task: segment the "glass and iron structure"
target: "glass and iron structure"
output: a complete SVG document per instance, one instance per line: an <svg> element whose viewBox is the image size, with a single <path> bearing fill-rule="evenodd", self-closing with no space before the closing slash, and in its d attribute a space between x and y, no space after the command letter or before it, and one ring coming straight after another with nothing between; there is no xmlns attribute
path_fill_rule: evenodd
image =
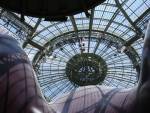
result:
<svg viewBox="0 0 150 113"><path fill-rule="evenodd" d="M88 19L84 13L81 13L73 16L69 16L67 21L63 22L55 22L45 21L41 18L36 18L25 16L25 21L23 22L20 21L20 15L0 8L0 28L1 30L5 28L9 31L9 35L11 35L20 42L20 44L28 55L36 73L39 84L44 95L47 101L50 101L67 92L69 92L80 86L93 85L104 85L113 87L128 88L133 87L138 81L138 77L140 70L139 64L140 65L143 42L144 35L147 23L150 19L150 0L106 0L105 2L98 6L93 9L89 10L90 15Z"/></svg>

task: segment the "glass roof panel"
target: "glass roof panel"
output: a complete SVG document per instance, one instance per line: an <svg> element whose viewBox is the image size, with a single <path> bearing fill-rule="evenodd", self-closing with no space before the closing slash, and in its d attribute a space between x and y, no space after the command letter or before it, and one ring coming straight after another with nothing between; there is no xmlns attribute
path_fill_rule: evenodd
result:
<svg viewBox="0 0 150 113"><path fill-rule="evenodd" d="M135 21L141 14L145 12L145 10L146 10L150 7L146 4L150 4L150 1L148 0L143 1L145 0L130 0L126 2L123 6L124 9L133 21Z"/></svg>
<svg viewBox="0 0 150 113"><path fill-rule="evenodd" d="M30 45L27 45L27 46L24 50L28 56L30 61L32 62L33 59L35 55L39 50L36 48Z"/></svg>
<svg viewBox="0 0 150 113"><path fill-rule="evenodd" d="M138 63L140 63L140 59L142 51L143 43L143 39L147 23L150 19L150 0L119 0L120 5L116 4L115 0L106 0L105 2L98 6L94 8L94 16L86 17L85 13L80 13L73 16L70 16L66 22L53 22L45 21L42 19L25 16L25 22L20 22L20 15L18 14L6 11L0 7L0 29L7 29L11 35L19 41L20 45L24 45L24 50L28 55L31 62L36 57L43 55L41 60L37 61L37 66L40 67L35 67L40 85L45 96L47 100L51 100L55 98L59 95L74 89L79 86L75 85L71 82L70 82L66 76L66 72L65 68L67 63L71 58L77 54L81 54L81 50L84 53L93 53L98 55L103 58L107 65L107 75L104 81L103 80L103 85L124 88L133 87L137 82L137 72L134 65L135 64L129 56L123 52L120 52L123 45L136 36L140 28L141 36L135 41L131 43L127 49L131 52L133 56L139 56ZM89 10L89 15L93 11ZM121 10L122 7L126 14ZM40 52L39 56L38 56L37 52ZM106 39L105 42L102 37ZM24 42L27 42L26 46ZM45 55L41 54L45 52ZM114 41L115 43L111 43Z"/></svg>

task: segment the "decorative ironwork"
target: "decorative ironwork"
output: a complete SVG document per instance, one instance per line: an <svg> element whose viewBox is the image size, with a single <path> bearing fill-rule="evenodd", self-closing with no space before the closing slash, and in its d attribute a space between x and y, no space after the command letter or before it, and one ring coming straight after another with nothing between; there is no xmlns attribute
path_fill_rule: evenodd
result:
<svg viewBox="0 0 150 113"><path fill-rule="evenodd" d="M74 56L67 62L66 69L66 74L68 78L71 82L80 86L92 85L101 84L104 80L107 74L107 66L104 60L99 56L92 53L80 53L82 54L78 54Z"/></svg>

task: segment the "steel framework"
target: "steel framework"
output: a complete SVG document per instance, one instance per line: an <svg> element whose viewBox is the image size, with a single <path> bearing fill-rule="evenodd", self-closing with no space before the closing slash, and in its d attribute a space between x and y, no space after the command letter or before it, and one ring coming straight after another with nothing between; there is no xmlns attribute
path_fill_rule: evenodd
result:
<svg viewBox="0 0 150 113"><path fill-rule="evenodd" d="M38 81L40 85L45 98L49 101L56 98L60 95L67 92L71 91L80 86L72 83L68 78L66 74L66 68L68 61L76 55L85 53L98 55L106 62L107 68L107 73L102 85L117 87L133 87L137 83L138 79L138 73L141 71L139 66L141 59L141 55L142 51L143 43L144 32L147 24L150 19L150 0L105 0L107 1L98 6L90 10L89 11L90 15L88 19L85 14L81 13L76 15L70 16L66 22L46 22L41 18L37 18L29 17L25 16L25 21L21 22L19 18L21 15L8 11L4 9L0 8L0 27L7 29L12 36L18 40L25 51L28 54L31 61L37 74Z"/></svg>

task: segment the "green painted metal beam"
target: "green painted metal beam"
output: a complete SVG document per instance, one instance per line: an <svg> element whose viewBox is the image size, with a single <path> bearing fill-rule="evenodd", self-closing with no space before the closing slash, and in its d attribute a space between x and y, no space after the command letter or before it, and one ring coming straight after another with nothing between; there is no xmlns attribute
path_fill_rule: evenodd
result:
<svg viewBox="0 0 150 113"><path fill-rule="evenodd" d="M26 40L23 44L23 48L25 48L30 41L31 40L33 39L33 35L37 29L40 24L40 23L42 19L40 18L39 18L33 29L28 35ZM30 43L31 45L33 44L31 43Z"/></svg>
<svg viewBox="0 0 150 113"><path fill-rule="evenodd" d="M89 32L88 45L88 54L89 52L90 46L90 42L92 30L93 23L94 13L95 8L90 10L92 11L91 12L89 25Z"/></svg>

